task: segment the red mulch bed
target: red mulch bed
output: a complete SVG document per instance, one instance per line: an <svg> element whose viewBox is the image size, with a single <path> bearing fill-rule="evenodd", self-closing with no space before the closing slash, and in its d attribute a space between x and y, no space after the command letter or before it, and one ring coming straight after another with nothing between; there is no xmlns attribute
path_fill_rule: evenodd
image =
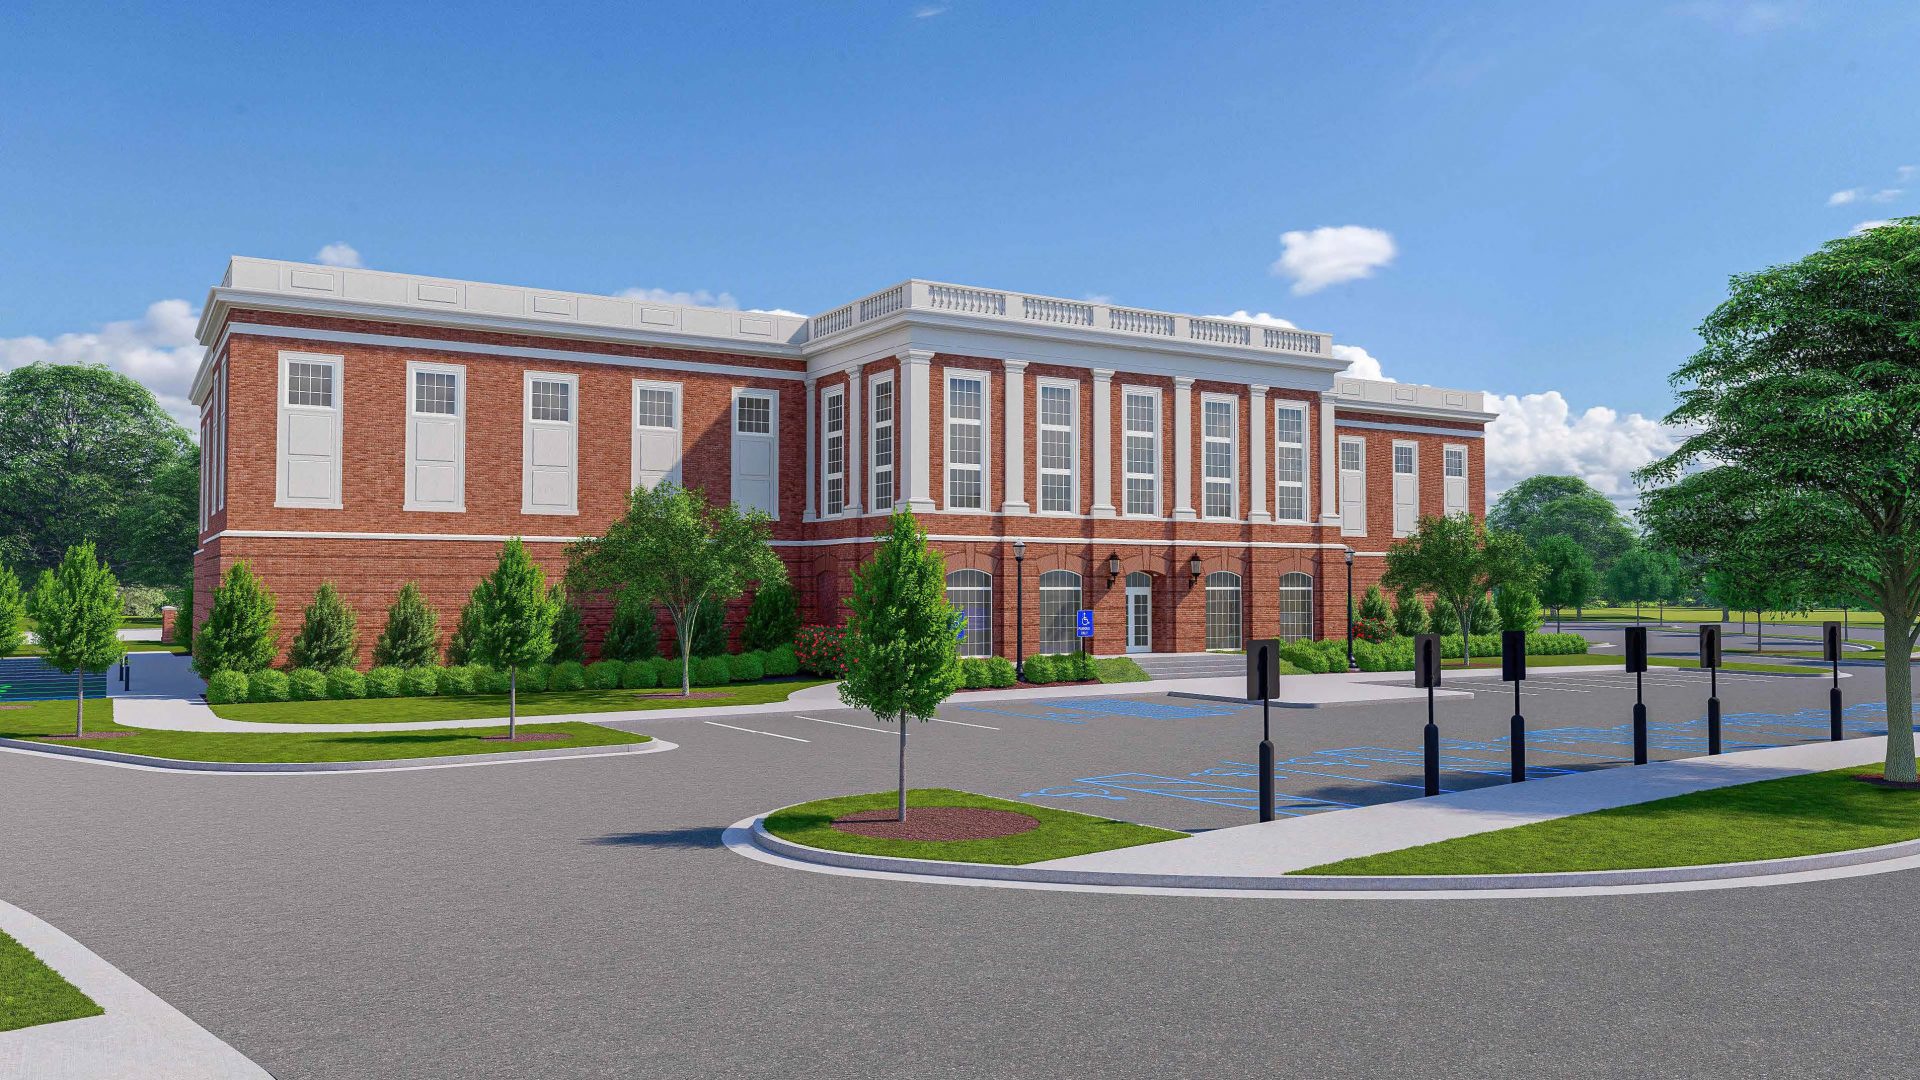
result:
<svg viewBox="0 0 1920 1080"><path fill-rule="evenodd" d="M898 821L896 809L875 809L844 816L832 822L832 827L845 833L876 838L921 841L954 841L992 839L1021 834L1039 827L1039 821L1031 816L1012 811L967 807L910 807L905 822Z"/></svg>
<svg viewBox="0 0 1920 1080"><path fill-rule="evenodd" d="M110 739L128 737L138 733L129 731L114 731L110 732L86 732L77 738L83 740ZM77 737L71 733L32 736L35 738L74 741Z"/></svg>
<svg viewBox="0 0 1920 1080"><path fill-rule="evenodd" d="M519 733L511 737L511 741L520 742L545 742L566 740L572 737L566 733L550 732ZM509 741L510 737L506 735L481 736L482 741Z"/></svg>
<svg viewBox="0 0 1920 1080"><path fill-rule="evenodd" d="M1855 774L1854 779L1878 786L1903 790L1920 790L1920 783L1893 781L1886 779L1883 774Z"/></svg>

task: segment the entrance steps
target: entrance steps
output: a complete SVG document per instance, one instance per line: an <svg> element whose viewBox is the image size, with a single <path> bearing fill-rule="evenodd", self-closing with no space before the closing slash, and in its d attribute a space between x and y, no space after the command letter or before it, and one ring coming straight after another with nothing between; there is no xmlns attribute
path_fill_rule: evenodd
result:
<svg viewBox="0 0 1920 1080"><path fill-rule="evenodd" d="M1163 653L1129 654L1154 680L1227 677L1244 675L1246 660L1245 655L1226 653Z"/></svg>

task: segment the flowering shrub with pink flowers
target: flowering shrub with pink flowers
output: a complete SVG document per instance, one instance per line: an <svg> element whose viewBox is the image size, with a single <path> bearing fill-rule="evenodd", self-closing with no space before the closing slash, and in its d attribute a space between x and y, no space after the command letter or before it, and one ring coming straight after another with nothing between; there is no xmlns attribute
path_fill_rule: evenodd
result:
<svg viewBox="0 0 1920 1080"><path fill-rule="evenodd" d="M800 628L794 637L793 650L802 671L828 678L837 679L845 676L847 668L846 641L846 627L807 625Z"/></svg>

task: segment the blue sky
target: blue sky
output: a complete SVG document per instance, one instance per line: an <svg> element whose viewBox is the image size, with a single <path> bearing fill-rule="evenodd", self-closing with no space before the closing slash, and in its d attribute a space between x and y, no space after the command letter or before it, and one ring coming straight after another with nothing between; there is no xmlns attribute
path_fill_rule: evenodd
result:
<svg viewBox="0 0 1920 1080"><path fill-rule="evenodd" d="M308 260L337 242L371 267L609 293L635 288L710 293L723 303L817 311L911 275L1202 313L1267 312L1365 350L1389 377L1514 394L1493 462L1499 484L1538 469L1584 471L1607 487L1665 443L1666 379L1732 274L1792 258L1864 221L1920 211L1920 5L1764 2L1042 5L909 3L650 6L384 5L350 13L281 5L9 5L0 15L0 368L40 358L100 359L138 374L177 407L181 372L196 356L182 329L232 253Z"/></svg>

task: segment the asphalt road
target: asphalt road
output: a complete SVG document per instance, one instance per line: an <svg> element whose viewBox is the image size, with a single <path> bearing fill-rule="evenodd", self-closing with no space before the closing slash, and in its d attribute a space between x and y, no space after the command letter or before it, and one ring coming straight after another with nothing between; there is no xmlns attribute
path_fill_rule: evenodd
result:
<svg viewBox="0 0 1920 1080"><path fill-rule="evenodd" d="M1915 978L1895 936L1920 895L1920 877L1897 874L1795 886L1609 898L1358 902L1137 897L890 883L796 872L748 861L719 847L721 829L750 813L824 794L885 788L892 782L892 738L842 712L740 719L741 731L665 716L647 727L683 747L663 755L381 774L251 777L156 774L0 754L0 802L14 826L0 850L0 894L62 927L281 1077L820 1077L1723 1076L1907 1072ZM1204 716L1124 706L1066 716L988 714L959 701L913 732L911 780L1009 794L1103 787L1122 796L1030 795L1033 800L1192 829L1251 820L1252 809L1124 788L1110 778L1136 772L1177 780L1253 753L1258 710L1225 708ZM1290 775L1282 787L1316 797L1390 798L1387 782L1419 771L1324 750L1416 748L1425 708L1413 705L1274 711L1280 757L1335 757L1331 778ZM1523 699L1538 731L1576 727L1597 737L1626 719L1624 677L1543 676ZM1726 679L1727 713L1784 717L1825 705L1821 682ZM1440 703L1444 735L1483 743L1504 734L1511 698L1492 692ZM1648 685L1671 746L1683 747L1704 696L1696 683ZM1854 702L1877 700L1877 672L1865 669L1844 684ZM1791 726L1754 722L1740 731L1782 740ZM1252 778L1214 774L1202 782L1252 786ZM1155 697L1146 703L1191 711L1201 704ZM1450 770L1450 785L1496 780ZM1607 743L1558 744L1605 756Z"/></svg>

